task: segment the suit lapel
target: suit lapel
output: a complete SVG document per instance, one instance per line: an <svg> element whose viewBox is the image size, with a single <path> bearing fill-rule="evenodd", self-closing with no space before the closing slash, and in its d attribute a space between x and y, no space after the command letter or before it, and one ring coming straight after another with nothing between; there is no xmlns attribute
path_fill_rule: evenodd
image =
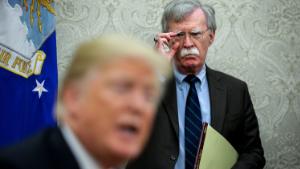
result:
<svg viewBox="0 0 300 169"><path fill-rule="evenodd" d="M51 160L52 158L53 163L56 167L54 168L59 168L64 169L66 168L79 169L78 163L77 162L69 147L64 139L60 130L61 129L55 128L51 134L51 136L50 134L47 141L48 147L48 151L51 155Z"/></svg>
<svg viewBox="0 0 300 169"><path fill-rule="evenodd" d="M175 131L177 138L179 137L179 128L178 119L177 102L176 87L176 83L175 78L174 76L168 83L166 91L166 94L162 102L163 103L163 107L165 108L172 125Z"/></svg>
<svg viewBox="0 0 300 169"><path fill-rule="evenodd" d="M215 71L207 67L207 77L209 89L210 98L211 110L211 124L217 131L221 133L222 131L224 121L226 110L226 90L225 86L221 85L220 82L220 78L216 73Z"/></svg>
<svg viewBox="0 0 300 169"><path fill-rule="evenodd" d="M217 131L221 133L222 131L225 116L226 110L226 99L227 91L225 87L226 86L221 85L220 82L220 78L216 73L216 72L208 67L207 68L207 77L210 97L211 111L211 124ZM162 101L164 107L167 113L176 134L176 135L178 139L179 134L178 115L177 107L177 103L176 84L175 77L169 81L167 85L166 94Z"/></svg>

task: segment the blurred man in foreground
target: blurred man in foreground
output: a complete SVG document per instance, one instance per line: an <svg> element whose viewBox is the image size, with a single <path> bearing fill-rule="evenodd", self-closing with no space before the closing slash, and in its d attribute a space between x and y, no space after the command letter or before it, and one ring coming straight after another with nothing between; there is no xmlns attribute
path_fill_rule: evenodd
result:
<svg viewBox="0 0 300 169"><path fill-rule="evenodd" d="M75 54L74 59L62 82L59 95L58 104L59 119L61 120L61 126L56 128L51 128L44 131L38 135L20 144L5 150L0 153L0 168L37 169L57 168L66 169L74 169L78 168L85 169L105 169L122 168L128 160L137 156L141 151L149 135L154 117L157 105L163 89L160 80L160 76L169 77L170 69L168 61L156 54L153 50L142 45L138 42L128 39L114 36L113 38L108 36L82 44Z"/></svg>

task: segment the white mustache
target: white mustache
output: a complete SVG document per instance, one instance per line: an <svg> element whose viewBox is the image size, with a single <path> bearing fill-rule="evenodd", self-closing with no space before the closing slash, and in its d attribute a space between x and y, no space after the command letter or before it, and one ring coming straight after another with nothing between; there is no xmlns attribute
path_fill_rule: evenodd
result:
<svg viewBox="0 0 300 169"><path fill-rule="evenodd" d="M185 56L190 55L190 57L197 57L194 55L199 55L200 54L199 50L195 47L191 48L182 48L180 51L180 57L187 57Z"/></svg>

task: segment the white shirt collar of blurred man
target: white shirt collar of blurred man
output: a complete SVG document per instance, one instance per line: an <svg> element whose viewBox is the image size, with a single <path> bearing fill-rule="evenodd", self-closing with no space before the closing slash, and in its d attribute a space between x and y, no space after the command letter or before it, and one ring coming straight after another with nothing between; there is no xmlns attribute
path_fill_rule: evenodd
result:
<svg viewBox="0 0 300 169"><path fill-rule="evenodd" d="M76 159L80 168L81 169L102 169L102 168L99 164L91 155L83 146L77 138L76 136L67 124L63 124L60 128L61 128L62 134L67 143ZM113 169L124 169L125 167L125 163L124 166L119 168L110 168Z"/></svg>

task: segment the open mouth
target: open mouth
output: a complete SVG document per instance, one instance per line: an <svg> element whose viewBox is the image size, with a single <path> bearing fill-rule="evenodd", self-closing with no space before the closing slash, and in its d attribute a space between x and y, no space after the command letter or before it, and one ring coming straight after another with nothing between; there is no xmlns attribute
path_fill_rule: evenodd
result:
<svg viewBox="0 0 300 169"><path fill-rule="evenodd" d="M138 126L136 124L132 123L122 123L118 125L118 130L120 135L122 139L126 140L130 140L134 139L138 136L139 132L140 131Z"/></svg>
<svg viewBox="0 0 300 169"><path fill-rule="evenodd" d="M134 134L138 133L138 129L135 125L127 124L121 124L120 126L120 130L122 130L122 131L127 133L130 134Z"/></svg>

